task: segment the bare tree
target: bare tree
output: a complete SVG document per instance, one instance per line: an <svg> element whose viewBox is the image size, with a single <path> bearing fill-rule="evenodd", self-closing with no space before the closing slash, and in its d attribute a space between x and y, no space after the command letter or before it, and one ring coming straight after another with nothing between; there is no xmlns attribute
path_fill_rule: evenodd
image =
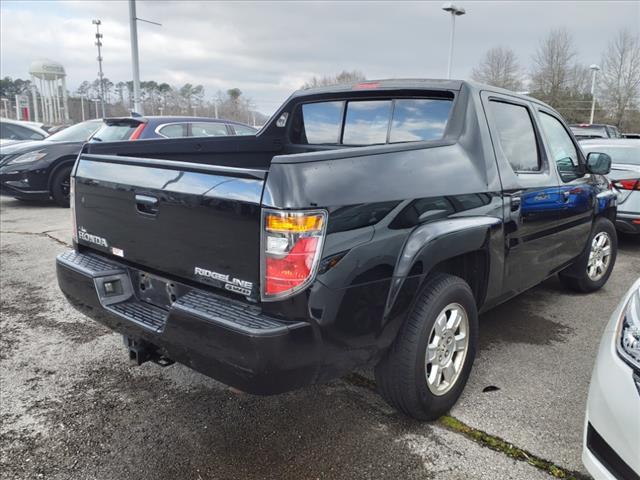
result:
<svg viewBox="0 0 640 480"><path fill-rule="evenodd" d="M531 75L533 91L541 98L554 107L558 105L570 86L574 66L576 53L571 35L566 29L551 30L541 42L533 57L533 68Z"/></svg>
<svg viewBox="0 0 640 480"><path fill-rule="evenodd" d="M496 47L489 50L477 66L473 68L472 77L476 81L490 85L511 90L520 90L522 86L522 72L515 53L513 50L503 47Z"/></svg>
<svg viewBox="0 0 640 480"><path fill-rule="evenodd" d="M303 89L340 84L348 84L366 80L365 74L357 70L349 71L345 70L334 76L313 77L302 86Z"/></svg>
<svg viewBox="0 0 640 480"><path fill-rule="evenodd" d="M608 108L615 124L621 126L628 111L638 105L640 93L640 38L627 30L623 30L609 43L602 60L602 95L604 103Z"/></svg>

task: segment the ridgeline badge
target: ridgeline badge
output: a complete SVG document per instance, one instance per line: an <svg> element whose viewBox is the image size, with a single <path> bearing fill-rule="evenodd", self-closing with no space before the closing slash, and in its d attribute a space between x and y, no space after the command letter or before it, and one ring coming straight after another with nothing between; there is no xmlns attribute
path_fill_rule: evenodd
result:
<svg viewBox="0 0 640 480"><path fill-rule="evenodd" d="M248 281L235 278L230 278L228 275L205 269L198 267L194 267L194 273L195 275L219 281L219 282L223 283L225 289L234 292L242 294L246 296L250 296L253 288L253 283Z"/></svg>

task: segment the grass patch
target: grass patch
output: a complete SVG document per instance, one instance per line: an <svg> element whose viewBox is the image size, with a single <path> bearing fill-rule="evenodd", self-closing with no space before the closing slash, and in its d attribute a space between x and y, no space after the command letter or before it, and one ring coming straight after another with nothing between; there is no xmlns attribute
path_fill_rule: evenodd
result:
<svg viewBox="0 0 640 480"><path fill-rule="evenodd" d="M449 415L445 415L436 421L448 429L463 435L483 446L506 455L516 460L525 462L532 466L545 472L555 478L570 480L590 480L590 477L580 473L563 468L550 461L541 458L500 438L469 426L457 419ZM358 373L352 373L342 378L347 382L355 386L367 389L372 391L376 391L376 382Z"/></svg>
<svg viewBox="0 0 640 480"><path fill-rule="evenodd" d="M469 426L453 417L446 415L437 420L439 423L449 429L462 434L476 442L486 447L504 454L516 460L525 462L537 468L546 472L556 478L571 480L587 480L591 478L578 472L565 469L547 460L543 459L500 438Z"/></svg>

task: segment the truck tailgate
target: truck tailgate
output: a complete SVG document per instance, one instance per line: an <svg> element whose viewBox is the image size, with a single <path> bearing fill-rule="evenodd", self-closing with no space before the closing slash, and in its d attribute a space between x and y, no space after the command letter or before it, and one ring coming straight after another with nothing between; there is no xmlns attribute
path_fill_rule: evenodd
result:
<svg viewBox="0 0 640 480"><path fill-rule="evenodd" d="M75 198L74 202L78 245L127 260L141 268L148 268L160 275L173 276L214 286L245 296L259 298L260 244L260 203L267 170L212 166L186 162L82 153L79 158L74 176Z"/></svg>

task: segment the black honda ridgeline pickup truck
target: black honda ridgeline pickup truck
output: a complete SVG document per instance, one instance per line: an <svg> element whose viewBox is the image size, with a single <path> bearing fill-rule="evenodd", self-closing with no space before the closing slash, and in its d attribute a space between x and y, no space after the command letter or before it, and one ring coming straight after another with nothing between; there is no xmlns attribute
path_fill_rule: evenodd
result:
<svg viewBox="0 0 640 480"><path fill-rule="evenodd" d="M615 197L604 178L612 160L605 154L591 153L586 159L559 113L530 97L462 81L387 80L295 92L256 136L158 140L85 144L72 173L74 248L56 258L59 287L77 309L123 335L132 361L178 362L241 390L256 394L276 394L337 377L361 366L374 366L379 391L392 406L417 419L435 419L454 405L468 379L477 348L478 315L557 273L568 288L582 292L596 291L606 283L616 260Z"/></svg>

